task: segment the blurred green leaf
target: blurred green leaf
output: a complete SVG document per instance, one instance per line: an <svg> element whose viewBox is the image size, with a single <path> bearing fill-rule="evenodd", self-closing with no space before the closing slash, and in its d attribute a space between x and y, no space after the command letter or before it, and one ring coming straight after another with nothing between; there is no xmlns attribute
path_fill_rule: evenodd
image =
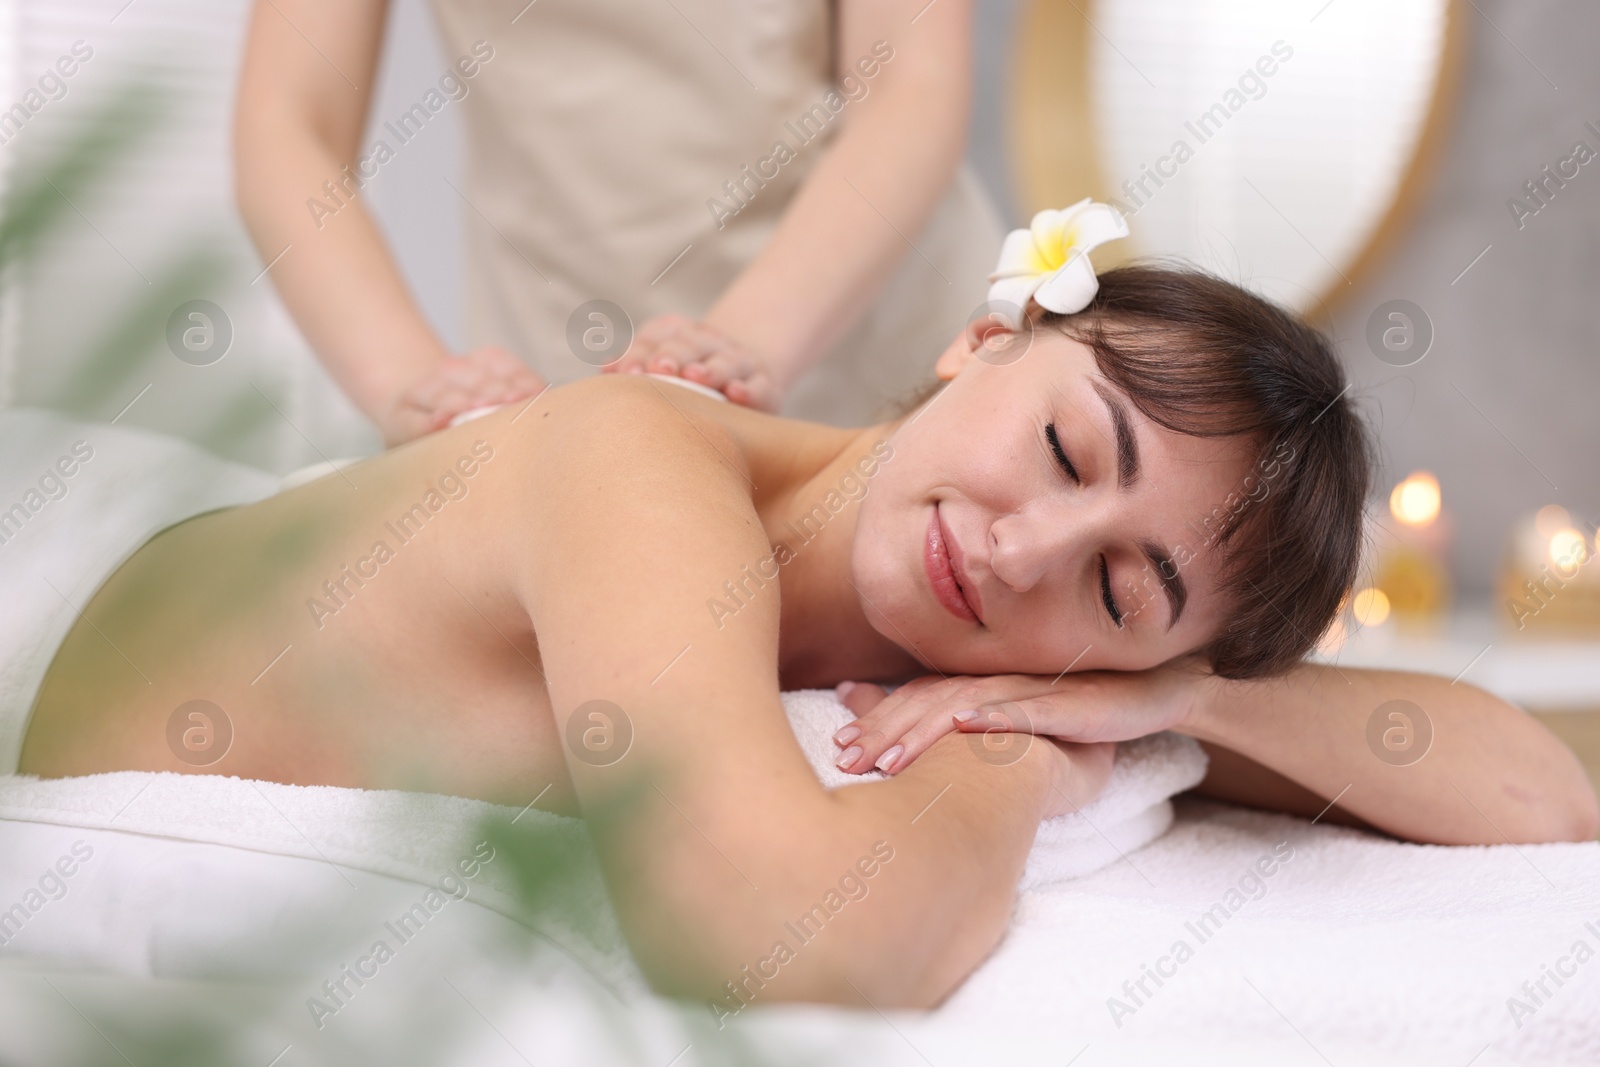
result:
<svg viewBox="0 0 1600 1067"><path fill-rule="evenodd" d="M0 269L13 259L27 255L64 214L73 212L72 202L111 173L113 166L154 129L170 106L166 93L147 82L134 82L91 116L84 129L59 154L41 164L35 173L19 172L17 185L8 193L0 221Z"/></svg>

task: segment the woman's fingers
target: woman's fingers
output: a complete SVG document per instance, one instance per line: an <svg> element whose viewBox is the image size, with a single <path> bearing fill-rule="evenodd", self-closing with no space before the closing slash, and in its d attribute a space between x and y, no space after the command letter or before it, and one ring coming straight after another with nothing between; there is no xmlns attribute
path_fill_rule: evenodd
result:
<svg viewBox="0 0 1600 1067"><path fill-rule="evenodd" d="M839 766L857 774L876 767L894 774L908 766L941 737L952 730L979 735L1021 733L1048 737L1061 742L1086 744L1127 740L1158 732L1183 721L1193 700L1198 677L1191 672L1164 669L1140 672L1088 672L1068 678L1021 675L919 678L857 712L859 721L841 730L834 739L842 750Z"/></svg>
<svg viewBox="0 0 1600 1067"><path fill-rule="evenodd" d="M848 771L860 773L875 768L893 773L907 766L941 736L954 728L949 715L952 700L959 702L962 688L954 679L935 679L930 676L911 681L877 703L854 723L835 734L835 742L843 749L838 766Z"/></svg>
<svg viewBox="0 0 1600 1067"><path fill-rule="evenodd" d="M1051 697L1036 697L985 704L972 709L964 709L957 717L957 727L964 732L987 732L995 729L1046 735L1067 739L1075 738L1083 726L1080 710L1067 694Z"/></svg>
<svg viewBox="0 0 1600 1067"><path fill-rule="evenodd" d="M836 689L836 695L845 706L859 717L867 715L884 700L889 696L888 691L876 684L847 681L840 684Z"/></svg>

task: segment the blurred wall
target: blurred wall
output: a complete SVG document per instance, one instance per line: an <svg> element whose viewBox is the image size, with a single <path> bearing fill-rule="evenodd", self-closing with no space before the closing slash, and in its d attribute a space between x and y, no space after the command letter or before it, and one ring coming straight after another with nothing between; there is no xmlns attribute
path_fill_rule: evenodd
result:
<svg viewBox="0 0 1600 1067"><path fill-rule="evenodd" d="M1471 34L1457 117L1420 211L1397 243L1389 261L1339 308L1333 325L1345 358L1382 440L1385 490L1414 468L1434 471L1455 524L1454 570L1464 593L1486 593L1514 519L1546 503L1558 503L1590 521L1600 521L1600 326L1595 300L1600 284L1600 158L1582 167L1534 216L1516 220L1506 202L1515 196L1536 207L1522 186L1570 155L1579 139L1600 154L1600 67L1593 50L1600 37L1600 5L1560 0L1476 0L1465 7ZM1421 362L1399 371L1375 359L1365 339L1368 318L1379 303L1407 298L1425 310L1436 332L1432 348Z"/></svg>

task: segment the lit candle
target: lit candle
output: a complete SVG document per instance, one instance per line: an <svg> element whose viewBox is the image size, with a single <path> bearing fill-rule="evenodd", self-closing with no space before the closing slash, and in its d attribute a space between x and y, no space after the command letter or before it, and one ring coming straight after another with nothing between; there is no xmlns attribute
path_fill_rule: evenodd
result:
<svg viewBox="0 0 1600 1067"><path fill-rule="evenodd" d="M1450 601L1450 580L1447 565L1450 525L1443 507L1443 494L1437 477L1426 471L1416 471L1394 486L1388 500L1391 522L1379 524L1374 539L1377 549L1372 586L1352 597L1352 610L1358 623L1368 627L1381 626L1391 615L1398 623L1408 625L1436 621Z"/></svg>

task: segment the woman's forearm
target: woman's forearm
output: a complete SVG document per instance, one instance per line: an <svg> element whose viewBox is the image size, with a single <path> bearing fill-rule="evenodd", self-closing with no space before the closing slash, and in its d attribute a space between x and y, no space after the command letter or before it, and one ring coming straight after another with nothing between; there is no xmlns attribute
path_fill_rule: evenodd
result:
<svg viewBox="0 0 1600 1067"><path fill-rule="evenodd" d="M303 143L290 150L288 135L276 141L283 151L242 149L239 194L240 207L263 264L277 260L268 273L291 315L331 375L364 413L377 418L403 389L449 354L414 302L369 214L359 200L351 200L319 230L312 222L303 201L311 193L326 201L319 182L338 175L343 164L336 156Z"/></svg>
<svg viewBox="0 0 1600 1067"><path fill-rule="evenodd" d="M1569 750L1535 720L1513 706L1473 686L1429 675L1305 664L1283 679L1257 682L1210 681L1181 731L1236 752L1308 789L1377 828L1410 840L1444 844L1487 844L1592 840L1600 823L1595 797L1581 766ZM1432 733L1425 750L1420 740Z"/></svg>
<svg viewBox="0 0 1600 1067"><path fill-rule="evenodd" d="M891 1003L924 1008L938 1003L990 953L1008 926L1022 869L1054 789L1051 743L1041 738L1026 744L1014 763L985 758L982 739L951 735L934 744L916 765L891 779L836 791L830 795L849 821L873 826L896 847L896 866L886 869L885 894L877 913L866 922L868 940L851 952L842 971L858 984L874 988Z"/></svg>
<svg viewBox="0 0 1600 1067"><path fill-rule="evenodd" d="M822 793L814 781L772 780L758 803L701 805L681 792L646 816L628 848L627 872L614 865L610 884L637 960L658 991L709 1002L717 1014L737 1011L742 1002L822 1002L883 1009L934 1007L991 952L1007 926L1020 876L1054 781L1046 742L1034 743L1016 762L987 763L966 737L950 736L935 745L915 767L891 779ZM704 841L716 841L718 854L705 851Z"/></svg>
<svg viewBox="0 0 1600 1067"><path fill-rule="evenodd" d="M303 334L344 391L369 415L377 416L402 388L434 366L448 353L414 302L345 167L355 168L382 28L384 4L374 0L328 8L301 0L258 4L252 18L235 113L234 146L236 196L243 219L271 279ZM295 26L319 41L328 58L312 53Z"/></svg>
<svg viewBox="0 0 1600 1067"><path fill-rule="evenodd" d="M862 100L846 105L844 126L795 197L768 244L723 293L705 319L764 359L785 388L795 381L857 323L903 258L917 253L913 245L952 180L962 154L970 102L968 15L965 3L934 6L915 26L900 21L856 28L840 46L840 64L846 70L878 42L894 49Z"/></svg>

